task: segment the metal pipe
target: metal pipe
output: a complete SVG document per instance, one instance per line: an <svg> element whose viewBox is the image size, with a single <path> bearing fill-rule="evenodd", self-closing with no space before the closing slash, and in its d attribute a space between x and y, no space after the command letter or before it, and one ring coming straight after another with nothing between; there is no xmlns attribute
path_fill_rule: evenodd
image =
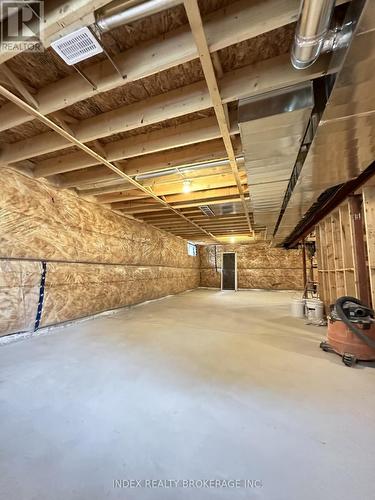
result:
<svg viewBox="0 0 375 500"><path fill-rule="evenodd" d="M230 162L227 158L222 160L217 160L201 163L191 165L187 165L179 167L173 167L169 169L162 170L141 174L135 176L135 180L139 181L149 179L171 175L181 173L188 173L196 170L203 169L212 168L230 165ZM243 156L239 156L235 159L241 163L245 160Z"/></svg>
<svg viewBox="0 0 375 500"><path fill-rule="evenodd" d="M150 0L134 5L134 2L131 2L127 1L113 2L100 11L96 20L96 24L103 33L119 26L127 24L137 20L157 13L180 4L183 0Z"/></svg>
<svg viewBox="0 0 375 500"><path fill-rule="evenodd" d="M322 50L326 38L329 31L330 24L335 4L335 0L302 0L300 12L295 35L294 43L291 56L292 65L297 69L304 69L312 65L318 58Z"/></svg>

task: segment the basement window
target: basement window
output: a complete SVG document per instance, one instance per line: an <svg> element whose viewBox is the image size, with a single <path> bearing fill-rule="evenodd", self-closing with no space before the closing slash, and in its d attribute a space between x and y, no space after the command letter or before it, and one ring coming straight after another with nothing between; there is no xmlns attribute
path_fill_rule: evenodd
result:
<svg viewBox="0 0 375 500"><path fill-rule="evenodd" d="M188 255L193 256L197 256L197 249L196 245L188 241L187 246Z"/></svg>

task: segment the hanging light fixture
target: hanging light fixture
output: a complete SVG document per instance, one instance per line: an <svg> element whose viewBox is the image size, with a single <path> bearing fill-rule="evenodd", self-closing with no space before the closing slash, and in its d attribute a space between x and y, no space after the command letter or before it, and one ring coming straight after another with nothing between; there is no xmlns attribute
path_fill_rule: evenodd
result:
<svg viewBox="0 0 375 500"><path fill-rule="evenodd" d="M187 179L183 181L183 191L184 193L188 193L191 192L191 187L192 181L188 179Z"/></svg>

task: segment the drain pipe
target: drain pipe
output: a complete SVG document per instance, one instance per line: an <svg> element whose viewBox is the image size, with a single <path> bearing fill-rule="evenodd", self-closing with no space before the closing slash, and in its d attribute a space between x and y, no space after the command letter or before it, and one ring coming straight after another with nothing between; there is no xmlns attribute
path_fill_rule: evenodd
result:
<svg viewBox="0 0 375 500"><path fill-rule="evenodd" d="M312 65L317 59L322 51L326 39L329 32L329 28L335 4L335 0L302 0L300 12L295 35L294 43L291 56L292 65L297 69L304 69Z"/></svg>
<svg viewBox="0 0 375 500"><path fill-rule="evenodd" d="M182 3L182 0L149 0L141 3L130 0L113 2L99 11L98 15L96 19L96 24L102 33L123 25L128 24L139 19L144 18L178 5Z"/></svg>

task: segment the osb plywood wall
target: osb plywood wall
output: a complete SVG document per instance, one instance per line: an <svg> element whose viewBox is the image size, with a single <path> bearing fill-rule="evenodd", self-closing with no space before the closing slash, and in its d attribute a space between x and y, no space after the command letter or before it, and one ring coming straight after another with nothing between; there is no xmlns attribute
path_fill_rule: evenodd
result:
<svg viewBox="0 0 375 500"><path fill-rule="evenodd" d="M253 289L251 288L270 289L303 289L303 281L302 256L300 250L287 250L271 247L266 243L256 243L245 245L212 245L204 247L200 247L199 253L200 257L201 275L200 285L207 287L221 287L221 276L220 272L223 252L236 252L237 256L237 270L238 288Z"/></svg>
<svg viewBox="0 0 375 500"><path fill-rule="evenodd" d="M106 310L136 303L197 287L199 283L199 258L187 255L186 241L142 223L122 217L96 204L85 201L66 191L52 188L7 169L2 169L0 178L0 335L32 329L36 317L42 268L41 260L47 261L47 267L44 302L40 326L53 324ZM19 259L33 259L28 261Z"/></svg>

